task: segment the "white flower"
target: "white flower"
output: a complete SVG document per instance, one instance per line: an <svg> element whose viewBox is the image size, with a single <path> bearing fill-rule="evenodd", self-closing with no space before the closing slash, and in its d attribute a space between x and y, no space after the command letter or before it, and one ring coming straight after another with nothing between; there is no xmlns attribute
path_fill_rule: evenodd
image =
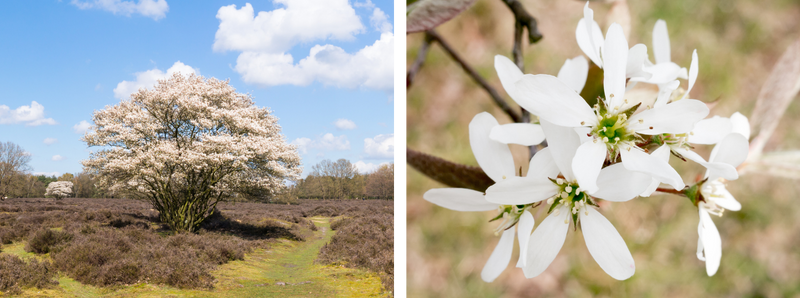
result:
<svg viewBox="0 0 800 298"><path fill-rule="evenodd" d="M696 100L685 99L633 114L636 105L624 98L626 86L625 69L628 54L626 41L621 28L618 24L612 24L608 31L602 51L604 62L604 82L605 100L591 108L582 97L557 78L549 75L524 75L514 84L517 103L541 119L560 126L571 127L588 127L587 133L592 139L583 143L579 148L572 165L578 183L590 193L597 190L596 180L605 160L615 160L619 154L626 169L646 173L676 189L681 189L685 186L679 174L666 162L642 151L636 144L643 138L639 135L652 135L668 133L678 134L690 132L696 122L704 118L709 113L706 104Z"/></svg>
<svg viewBox="0 0 800 298"><path fill-rule="evenodd" d="M666 84L678 79L676 78L688 79L686 68L682 68L671 61L671 55L670 42L666 22L660 19L654 24L653 35L653 52L656 63L654 64L648 59L645 60L644 71L652 75L649 79L637 78L632 78L631 81L637 81L659 85L660 89Z"/></svg>
<svg viewBox="0 0 800 298"><path fill-rule="evenodd" d="M699 236L697 254L698 258L706 262L706 271L709 276L714 275L719 267L721 256L721 237L709 214L722 216L725 209L735 211L741 210L741 205L725 188L724 179L716 175L710 169L706 173L707 182L702 185L700 191L702 200L698 202L698 209L700 221L698 227ZM746 137L740 133L734 132L729 134L716 145L709 158L709 162L721 162L736 167L745 161L748 153L748 142Z"/></svg>
<svg viewBox="0 0 800 298"><path fill-rule="evenodd" d="M602 32L598 24L593 19L593 10L590 9L587 2L584 8L584 18L579 21L576 30L576 36L577 42L580 48L591 60L596 65L601 68L604 68L606 64L604 52L604 40ZM628 50L626 46L626 51L629 51L624 71L627 78L642 80L648 80L652 75L644 69L645 64L648 60L647 55L647 47L643 44L638 44Z"/></svg>
<svg viewBox="0 0 800 298"><path fill-rule="evenodd" d="M514 123L510 124L500 125L494 127L490 134L490 139L506 144L517 144L527 146L531 146L541 143L545 137L540 126L536 124L526 123ZM565 84L578 93L583 89L588 75L588 63L584 57L580 56L571 59L567 59L559 72L557 77ZM511 60L504 56L500 55L495 55L495 68L502 84L509 96L516 100L518 95L516 89L515 83L524 76L517 66Z"/></svg>
<svg viewBox="0 0 800 298"><path fill-rule="evenodd" d="M580 139L571 128L558 126L542 120L541 125L548 141L548 147L538 152L531 160L528 175L524 177L515 177L503 180L488 188L485 196L487 201L499 204L533 204L546 200L549 205L550 214L531 235L527 248L521 255L527 258L523 268L526 277L531 278L537 276L547 268L557 255L564 243L571 219L576 225L580 223L587 246L591 254L603 270L616 279L623 280L629 278L635 271L634 261L622 238L610 222L590 205L595 205L594 197L617 202L630 200L646 189L652 179L648 175L626 170L622 164L616 164L605 168L599 173L598 182L600 186L598 191L589 193L577 182L573 170L574 157L580 145Z"/></svg>
<svg viewBox="0 0 800 298"><path fill-rule="evenodd" d="M489 202L484 198L484 194L475 190L459 188L444 188L440 189L431 189L424 194L423 198L442 207L458 211L479 211L500 210L500 215L494 219L503 220L496 230L497 234L502 233L500 240L485 265L481 273L482 279L487 282L491 282L503 272L509 263L513 251L514 235L513 225L517 225L517 229L521 251L525 251L527 243L534 226L534 219L532 215L523 204L500 204ZM499 125L495 118L489 113L484 112L475 116L469 125L470 137L470 144L474 155L479 165L488 176L496 182L515 177L515 168L511 152L507 145L491 140L489 136L493 128ZM524 262L524 255L521 255L518 267Z"/></svg>

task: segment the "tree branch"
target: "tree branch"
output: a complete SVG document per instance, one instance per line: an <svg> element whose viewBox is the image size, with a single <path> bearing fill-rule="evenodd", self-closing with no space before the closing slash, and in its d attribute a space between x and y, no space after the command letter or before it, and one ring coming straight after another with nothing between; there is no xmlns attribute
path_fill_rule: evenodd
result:
<svg viewBox="0 0 800 298"><path fill-rule="evenodd" d="M419 48L416 59L410 67L407 73L407 89L410 87L416 75L419 71L427 55L429 47L433 40L431 36L426 32L423 42Z"/></svg>
<svg viewBox="0 0 800 298"><path fill-rule="evenodd" d="M528 35L529 43L533 43L537 42L543 38L542 34L538 30L537 22L524 8L521 3L517 0L502 0L509 8L513 13L515 17L517 24L522 25L519 27L526 27L528 30Z"/></svg>
<svg viewBox="0 0 800 298"><path fill-rule="evenodd" d="M431 155L416 151L411 149L407 149L407 161L410 166L436 181L452 187L463 188L467 188L483 192L490 186L495 183L481 168L454 163Z"/></svg>
<svg viewBox="0 0 800 298"><path fill-rule="evenodd" d="M425 33L430 35L433 40L439 43L446 52L475 80L482 88L486 90L498 106L511 118L513 122L519 122L522 120L520 115L509 106L506 102L497 92L494 88L489 85L483 77L482 77L456 53L434 30L430 30Z"/></svg>

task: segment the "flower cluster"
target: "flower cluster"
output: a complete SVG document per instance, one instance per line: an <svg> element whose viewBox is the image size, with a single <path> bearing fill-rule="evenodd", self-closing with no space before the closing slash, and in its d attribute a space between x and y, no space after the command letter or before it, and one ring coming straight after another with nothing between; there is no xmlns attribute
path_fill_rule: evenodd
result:
<svg viewBox="0 0 800 298"><path fill-rule="evenodd" d="M432 189L425 193L424 199L440 206L459 211L499 210L499 215L493 220L502 220L495 233L502 236L481 274L484 281L491 282L505 269L511 259L516 228L521 253L516 266L522 269L526 277L533 278L543 272L555 258L563 245L570 226L580 227L589 252L603 270L615 279L623 280L633 276L635 269L634 260L622 237L608 220L598 211L598 201L625 202L640 196L649 196L658 190L686 196L697 206L700 220L697 258L706 262L708 276L716 274L721 256L720 235L709 215L722 216L724 209L737 211L742 207L725 188L725 181L738 179L737 167L745 161L748 152L749 124L747 118L737 112L729 118L715 117L706 119L710 110L704 102L688 97L698 75L698 58L695 50L688 70L671 61L666 22L657 21L653 31L654 64L648 57L646 45L640 44L630 47L620 25L612 23L604 36L587 3L576 30L577 44L592 63L602 70L603 89L595 94L584 91L590 66L586 58L580 56L566 61L557 76L523 74L513 62L502 56L495 57L495 68L505 91L522 107L539 118L538 124L520 123L501 125L488 113L476 114L469 127L471 148L481 168L496 183L483 192L465 189ZM526 177L515 176L515 166L508 144L535 145L545 140L548 146L532 156ZM707 169L704 179L687 186L680 175L669 163L670 155L699 164ZM655 84L659 93L653 98L626 97L626 93L638 83ZM696 145L716 145L707 160L693 150ZM534 231L534 213L542 210L548 214ZM688 88L681 89L679 79L688 80Z"/></svg>
<svg viewBox="0 0 800 298"><path fill-rule="evenodd" d="M60 199L65 197L69 197L73 192L73 183L69 181L56 181L48 184L46 190L45 196L52 196L56 198L56 199Z"/></svg>

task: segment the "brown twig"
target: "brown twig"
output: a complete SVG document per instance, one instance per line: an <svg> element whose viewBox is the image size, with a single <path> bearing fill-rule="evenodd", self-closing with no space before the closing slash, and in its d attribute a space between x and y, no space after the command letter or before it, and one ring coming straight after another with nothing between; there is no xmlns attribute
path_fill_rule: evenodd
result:
<svg viewBox="0 0 800 298"><path fill-rule="evenodd" d="M442 47L462 68L466 72L485 90L489 93L490 96L499 107L511 118L513 122L519 122L522 120L520 114L513 110L499 94L494 88L490 86L486 80L482 77L468 64L443 40L441 36L433 30L426 31L426 34L430 35L433 40L439 43Z"/></svg>
<svg viewBox="0 0 800 298"><path fill-rule="evenodd" d="M429 47L433 40L431 36L426 32L423 42L419 48L416 59L410 67L407 73L407 89L410 88L414 78L419 71L427 55Z"/></svg>
<svg viewBox="0 0 800 298"><path fill-rule="evenodd" d="M533 43L537 42L543 38L542 34L538 30L537 22L524 8L521 3L517 0L502 0L509 8L513 13L515 17L516 23L520 26L518 27L524 27L528 29L528 35L529 43ZM519 29L521 32L521 28Z"/></svg>
<svg viewBox="0 0 800 298"><path fill-rule="evenodd" d="M667 188L657 188L656 190L657 192L668 193L682 196L686 197L686 195L682 190L678 190Z"/></svg>
<svg viewBox="0 0 800 298"><path fill-rule="evenodd" d="M436 181L452 187L463 188L467 188L483 192L490 186L495 183L481 168L459 164L452 162L427 154L410 149L407 149L407 163L412 167Z"/></svg>

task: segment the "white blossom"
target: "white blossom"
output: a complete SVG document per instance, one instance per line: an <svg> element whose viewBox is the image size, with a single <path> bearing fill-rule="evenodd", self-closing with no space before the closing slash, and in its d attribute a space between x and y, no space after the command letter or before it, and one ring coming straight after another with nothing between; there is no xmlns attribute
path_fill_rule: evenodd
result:
<svg viewBox="0 0 800 298"><path fill-rule="evenodd" d="M55 181L48 184L46 190L45 196L52 196L58 199L71 196L73 192L73 183L69 181Z"/></svg>

